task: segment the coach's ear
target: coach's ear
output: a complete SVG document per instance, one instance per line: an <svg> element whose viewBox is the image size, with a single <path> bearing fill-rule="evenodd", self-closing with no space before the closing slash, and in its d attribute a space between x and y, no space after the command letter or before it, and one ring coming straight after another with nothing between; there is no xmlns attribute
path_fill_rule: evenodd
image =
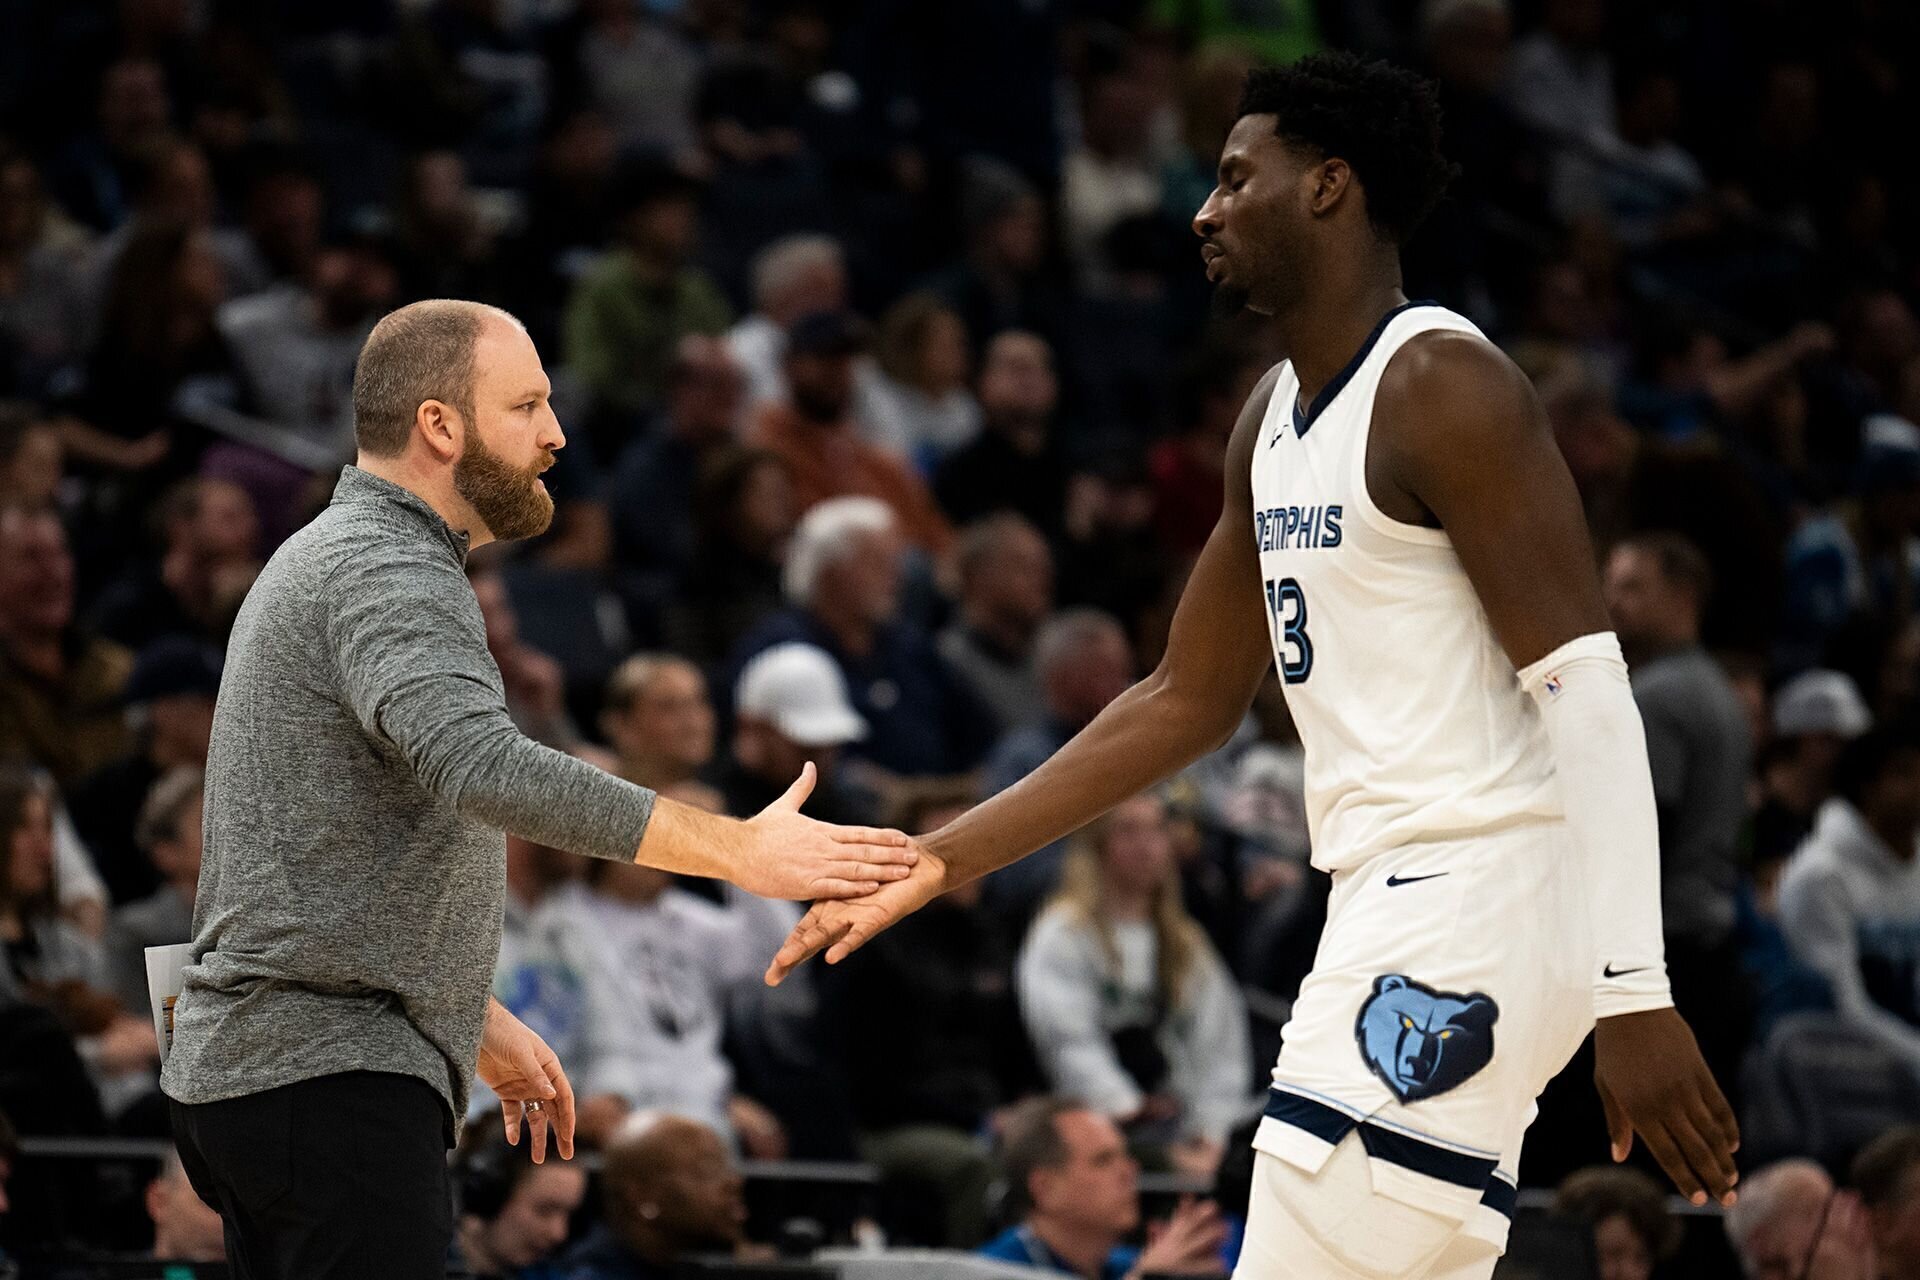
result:
<svg viewBox="0 0 1920 1280"><path fill-rule="evenodd" d="M465 424L458 410L438 399L429 399L422 402L416 410L414 426L415 432L436 460L450 464L458 460L463 452Z"/></svg>

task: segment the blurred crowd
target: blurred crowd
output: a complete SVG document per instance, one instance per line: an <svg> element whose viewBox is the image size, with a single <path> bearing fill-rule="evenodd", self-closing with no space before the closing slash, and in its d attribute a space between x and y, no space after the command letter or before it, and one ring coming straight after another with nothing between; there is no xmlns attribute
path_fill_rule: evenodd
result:
<svg viewBox="0 0 1920 1280"><path fill-rule="evenodd" d="M688 803L750 816L815 762L814 815L927 830L1026 775L1159 659L1185 572L1221 511L1225 442L1253 382L1283 355L1258 317L1213 315L1191 230L1249 67L1335 46L1416 66L1438 80L1457 182L1406 254L1406 292L1467 313L1530 374L1581 493L1648 734L1662 828L1665 923L1676 998L1744 1119L1742 1204L1724 1226L1750 1277L1920 1275L1920 1082L1920 215L1920 183L1886 130L1920 114L1920 12L1875 0L967 0L128 0L66 5L0 0L0 324L0 1108L20 1135L165 1135L141 950L188 936L200 854L200 783L228 626L264 558L324 503L353 443L349 390L358 346L381 313L421 296L478 298L522 317L546 358L567 443L548 479L559 513L543 538L476 554L469 569L516 722L530 735ZM462 1149L463 1263L479 1274L618 1276L740 1239L738 1158L863 1161L878 1171L877 1225L890 1237L1088 1274L1223 1273L1245 1194L1245 1129L1324 915L1325 878L1307 868L1301 749L1272 686L1223 750L1084 832L914 916L851 961L770 991L757 978L798 908L509 840L510 911L495 993L558 1050L580 1095L582 1145L603 1152L597 1213L577 1168L530 1169L483 1123ZM1594 1233L1607 1280L1645 1280L1681 1245L1653 1183L1604 1161L1605 1133L1579 1064L1544 1101L1521 1176ZM174 1165L144 1192L163 1257L219 1248ZM1220 1188L1218 1205L1182 1206L1141 1241L1136 1184L1142 1167ZM70 1209L4 1223L17 1247L127 1247Z"/></svg>

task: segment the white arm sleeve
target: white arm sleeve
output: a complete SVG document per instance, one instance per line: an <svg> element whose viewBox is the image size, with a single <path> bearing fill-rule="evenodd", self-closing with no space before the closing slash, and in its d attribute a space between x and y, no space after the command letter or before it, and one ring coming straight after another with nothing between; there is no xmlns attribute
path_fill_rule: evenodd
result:
<svg viewBox="0 0 1920 1280"><path fill-rule="evenodd" d="M1565 816L1582 862L1592 940L1595 1015L1602 1018L1672 1005L1664 960L1657 819L1644 730L1616 635L1606 632L1577 637L1519 673L1521 684L1538 703L1552 748Z"/></svg>

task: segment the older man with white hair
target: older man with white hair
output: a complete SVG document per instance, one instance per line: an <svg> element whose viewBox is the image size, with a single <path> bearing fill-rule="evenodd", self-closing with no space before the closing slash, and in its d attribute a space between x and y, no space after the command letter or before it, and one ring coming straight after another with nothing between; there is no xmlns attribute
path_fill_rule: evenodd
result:
<svg viewBox="0 0 1920 1280"><path fill-rule="evenodd" d="M1738 1201L1727 1211L1725 1223L1729 1241L1740 1262L1746 1280L1875 1280L1877 1269L1866 1213L1856 1192L1839 1190L1822 1166L1809 1159L1787 1159L1765 1166L1742 1179Z"/></svg>
<svg viewBox="0 0 1920 1280"><path fill-rule="evenodd" d="M974 768L994 740L994 716L962 676L940 655L928 633L899 613L904 550L897 520L886 504L870 497L845 497L818 503L801 519L790 548L783 586L791 607L766 619L744 638L731 667L733 686L751 658L774 645L797 641L816 646L831 656L846 681L852 706L870 728L867 736L848 751L884 771L905 776L955 775Z"/></svg>

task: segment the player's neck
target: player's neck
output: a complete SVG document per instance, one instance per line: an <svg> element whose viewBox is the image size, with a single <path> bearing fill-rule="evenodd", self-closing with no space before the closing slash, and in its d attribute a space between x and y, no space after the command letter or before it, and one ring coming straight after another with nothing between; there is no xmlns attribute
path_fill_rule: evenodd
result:
<svg viewBox="0 0 1920 1280"><path fill-rule="evenodd" d="M1328 275L1314 282L1299 306L1277 313L1275 320L1300 387L1300 404L1306 405L1353 360L1385 314L1406 302L1397 265L1390 273L1373 264L1344 271L1336 267L1327 267Z"/></svg>

